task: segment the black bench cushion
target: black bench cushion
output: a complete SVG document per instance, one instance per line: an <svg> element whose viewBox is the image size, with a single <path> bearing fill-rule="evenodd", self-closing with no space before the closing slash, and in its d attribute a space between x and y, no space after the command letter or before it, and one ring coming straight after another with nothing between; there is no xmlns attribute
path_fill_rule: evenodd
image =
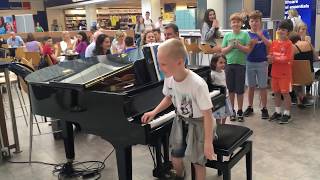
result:
<svg viewBox="0 0 320 180"><path fill-rule="evenodd" d="M214 144L215 153L218 154L225 155L229 155L236 149L240 146L251 136L253 132L249 128L241 126L226 124L222 125L218 125L217 130L218 139L215 140L213 144Z"/></svg>

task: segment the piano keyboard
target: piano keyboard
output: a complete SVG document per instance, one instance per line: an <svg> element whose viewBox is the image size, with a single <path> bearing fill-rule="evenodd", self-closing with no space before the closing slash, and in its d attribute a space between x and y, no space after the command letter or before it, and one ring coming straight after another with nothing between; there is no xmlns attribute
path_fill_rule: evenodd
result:
<svg viewBox="0 0 320 180"><path fill-rule="evenodd" d="M158 127L164 123L170 120L176 116L175 111L172 111L168 113L158 117L148 123L150 125L151 129L157 128ZM215 90L209 93L211 99L212 98L220 94L220 91L219 90Z"/></svg>

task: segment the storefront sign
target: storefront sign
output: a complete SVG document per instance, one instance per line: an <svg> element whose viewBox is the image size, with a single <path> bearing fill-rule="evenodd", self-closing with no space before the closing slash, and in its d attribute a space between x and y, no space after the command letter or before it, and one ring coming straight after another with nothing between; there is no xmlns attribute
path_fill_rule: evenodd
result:
<svg viewBox="0 0 320 180"><path fill-rule="evenodd" d="M309 35L310 35L313 41L314 41L315 35L316 9L316 0L286 0L285 3L285 12L286 18L288 15L288 11L291 9L296 9L298 12L302 20L307 24L308 28Z"/></svg>
<svg viewBox="0 0 320 180"><path fill-rule="evenodd" d="M141 9L98 9L97 12L97 14L141 14Z"/></svg>
<svg viewBox="0 0 320 180"><path fill-rule="evenodd" d="M46 1L45 5L46 3L46 7L52 7L57 6L66 5L74 3L84 2L87 1L91 1L89 0L46 0L45 3Z"/></svg>

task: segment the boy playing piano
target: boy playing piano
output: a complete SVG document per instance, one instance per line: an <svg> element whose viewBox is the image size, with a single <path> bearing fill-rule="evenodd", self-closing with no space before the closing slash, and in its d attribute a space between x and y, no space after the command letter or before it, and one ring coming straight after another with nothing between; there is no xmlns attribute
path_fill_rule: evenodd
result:
<svg viewBox="0 0 320 180"><path fill-rule="evenodd" d="M152 111L145 113L142 118L142 123L147 123L153 119L156 115L158 113L166 109L173 103L176 109L176 117L173 122L170 138L170 143L173 166L177 176L176 179L183 179L184 174L183 157L192 162L195 168L196 180L204 180L206 175L205 164L207 159L212 160L215 158L213 146L213 136L215 133L215 123L213 120L211 108L213 107L206 82L199 76L195 73L185 68L184 60L187 58L188 54L183 44L178 40L174 39L170 39L161 44L158 49L158 60L160 68L166 77L164 81L163 93L165 96L158 106ZM185 137L184 128L188 128L188 135ZM187 121L188 127L185 126Z"/></svg>

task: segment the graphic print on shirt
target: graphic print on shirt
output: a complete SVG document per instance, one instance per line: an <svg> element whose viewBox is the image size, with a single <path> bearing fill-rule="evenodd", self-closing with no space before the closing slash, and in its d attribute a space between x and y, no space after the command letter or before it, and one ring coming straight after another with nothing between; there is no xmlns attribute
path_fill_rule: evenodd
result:
<svg viewBox="0 0 320 180"><path fill-rule="evenodd" d="M182 95L182 96L179 102L180 102L180 111L182 116L192 118L193 116L192 101L193 100L186 95Z"/></svg>

